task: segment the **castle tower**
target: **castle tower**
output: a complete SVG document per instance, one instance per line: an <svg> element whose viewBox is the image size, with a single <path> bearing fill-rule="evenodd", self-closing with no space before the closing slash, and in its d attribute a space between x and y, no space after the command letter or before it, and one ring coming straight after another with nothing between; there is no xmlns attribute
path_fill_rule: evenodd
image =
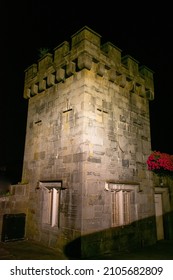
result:
<svg viewBox="0 0 173 280"><path fill-rule="evenodd" d="M86 26L71 37L71 43L65 42L55 48L53 54L47 54L25 71L24 97L29 99L27 127L22 180L28 182L29 194L29 203L26 232L27 236L49 246L63 250L73 247L73 244L78 244L78 249L83 257L113 249L119 249L153 243L155 239L153 188L151 178L146 166L146 160L151 151L149 108L149 103L154 97L153 72L145 66L138 67L140 63L130 56L121 57L121 50L109 42L101 46L101 36Z"/></svg>

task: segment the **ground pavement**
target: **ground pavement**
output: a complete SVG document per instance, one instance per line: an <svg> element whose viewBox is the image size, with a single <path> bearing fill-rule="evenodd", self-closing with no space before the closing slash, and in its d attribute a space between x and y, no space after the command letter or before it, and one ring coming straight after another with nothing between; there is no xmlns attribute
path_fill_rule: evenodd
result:
<svg viewBox="0 0 173 280"><path fill-rule="evenodd" d="M0 260L66 260L73 259L60 252L58 252L53 249L43 246L38 243L32 241L26 240L19 240L21 241L5 242L0 242ZM94 260L99 260L103 259L108 260L173 260L173 240L162 240L151 246L142 248L138 250L131 252L113 252L108 254L104 254L100 256L89 258Z"/></svg>

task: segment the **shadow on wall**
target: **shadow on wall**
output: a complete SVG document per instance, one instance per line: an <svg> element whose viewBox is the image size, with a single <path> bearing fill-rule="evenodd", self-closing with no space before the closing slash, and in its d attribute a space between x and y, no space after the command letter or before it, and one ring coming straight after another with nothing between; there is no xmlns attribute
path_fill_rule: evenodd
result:
<svg viewBox="0 0 173 280"><path fill-rule="evenodd" d="M93 257L102 256L108 255L112 252L118 252L116 253L125 252L133 252L134 250L142 248L151 245L155 244L157 242L155 216L153 216L133 223L128 225L114 228L111 228L82 236L72 241L65 246L64 251L65 255L70 259L89 259ZM164 227L165 239L169 239L173 240L173 212L169 212L164 217Z"/></svg>
<svg viewBox="0 0 173 280"><path fill-rule="evenodd" d="M4 195L8 193L9 193L10 187L11 184L9 179L6 175L5 172L0 171L0 195Z"/></svg>

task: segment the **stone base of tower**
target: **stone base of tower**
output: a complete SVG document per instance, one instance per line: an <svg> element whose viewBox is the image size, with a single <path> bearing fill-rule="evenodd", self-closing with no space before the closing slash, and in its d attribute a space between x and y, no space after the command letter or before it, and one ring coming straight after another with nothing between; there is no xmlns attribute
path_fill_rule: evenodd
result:
<svg viewBox="0 0 173 280"><path fill-rule="evenodd" d="M145 188L141 189L138 183L123 182L119 183L113 182L109 182L105 183L93 180L86 181L81 186L82 193L76 190L64 189L58 189L62 185L58 182L40 182L39 187L34 189L32 185L29 197L26 224L26 238L37 241L46 246L62 252L70 259L88 259L93 257L102 256L116 251L117 253L129 251L156 243L156 231L153 200L153 193L152 189ZM54 220L47 220L47 212L51 210L44 204L45 198L50 198L44 195L53 195L51 187L56 190L55 195L61 195L59 206L57 208L59 212L57 219L59 220L57 225L51 224ZM122 211L123 215L121 215L120 210ZM144 203L148 200L148 204Z"/></svg>

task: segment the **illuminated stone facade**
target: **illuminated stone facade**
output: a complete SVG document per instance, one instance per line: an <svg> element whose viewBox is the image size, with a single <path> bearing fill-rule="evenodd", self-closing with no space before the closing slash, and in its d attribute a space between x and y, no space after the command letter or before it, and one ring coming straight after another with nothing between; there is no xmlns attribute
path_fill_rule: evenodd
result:
<svg viewBox="0 0 173 280"><path fill-rule="evenodd" d="M121 50L109 42L101 46L101 36L89 28L84 27L71 37L71 43L64 42L54 49L54 54L47 54L26 70L25 75L24 96L29 102L23 172L22 179L23 183L28 183L29 193L29 202L27 216L26 236L52 247L68 252L73 249L84 257L109 251L114 249L119 250L147 245L156 242L154 199L154 190L151 173L147 171L146 160L151 151L149 108L149 101L154 99L153 71L144 66L139 66L138 62L130 56L121 56Z"/></svg>

